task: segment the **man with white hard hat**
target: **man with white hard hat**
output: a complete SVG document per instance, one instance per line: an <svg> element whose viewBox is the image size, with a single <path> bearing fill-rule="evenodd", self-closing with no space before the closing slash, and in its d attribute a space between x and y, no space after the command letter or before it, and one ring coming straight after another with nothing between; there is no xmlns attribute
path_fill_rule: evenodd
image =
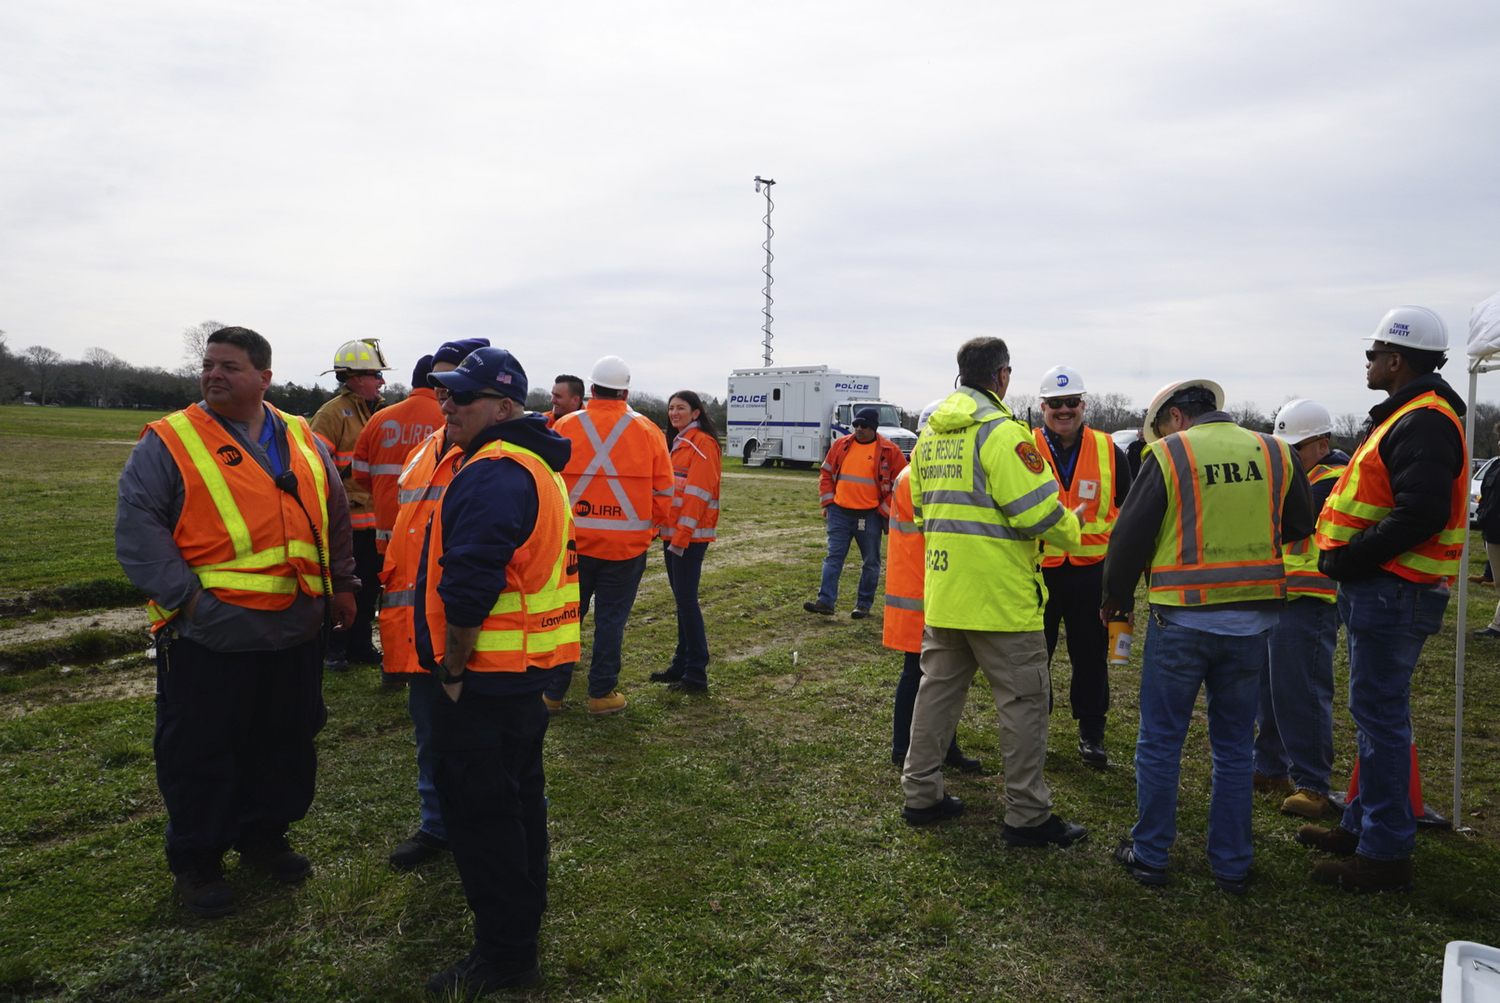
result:
<svg viewBox="0 0 1500 1003"><path fill-rule="evenodd" d="M1284 547L1283 559L1287 580L1287 604L1269 637L1269 658L1266 672L1262 675L1255 750L1255 782L1257 789L1290 791L1281 806L1283 813L1319 818L1329 805L1329 777L1333 764L1333 664L1339 623L1336 584L1317 569L1319 551L1310 538ZM1332 416L1324 406L1310 399L1295 399L1285 404L1275 417L1272 434L1293 448L1309 478L1315 510L1322 508L1349 459L1343 452L1331 449Z"/></svg>
<svg viewBox="0 0 1500 1003"><path fill-rule="evenodd" d="M1283 609L1286 584L1282 545L1309 537L1316 525L1306 476L1287 444L1269 435L1240 428L1224 410L1224 392L1208 379L1171 383L1157 393L1145 415L1144 437L1148 443L1140 474L1119 513L1104 566L1103 620L1133 608L1135 587L1142 571L1149 571L1150 615L1141 668L1139 733L1136 751L1138 822L1114 857L1142 885L1167 884L1168 849L1174 843L1182 750L1199 690L1205 688L1213 771L1207 838L1208 859L1219 890L1242 896L1250 885L1253 747L1259 680L1268 656L1268 636Z"/></svg>
<svg viewBox="0 0 1500 1003"><path fill-rule="evenodd" d="M552 428L573 443L572 456L562 474L573 510L577 536L580 619L594 607L594 626L588 684L588 711L599 718L624 710L627 700L616 688L621 667L623 635L646 563L654 527L667 523L674 479L664 432L649 419L630 409L626 402L631 380L630 368L620 356L601 357L590 374L590 397L583 409L560 416ZM543 694L550 712L561 712L574 667L560 665Z"/></svg>
<svg viewBox="0 0 1500 1003"><path fill-rule="evenodd" d="M1442 318L1426 307L1402 306L1389 311L1367 339L1367 387L1389 395L1370 411L1368 431L1322 509L1317 528L1320 571L1338 583L1338 609L1347 631L1350 667L1349 709L1358 729L1360 787L1335 829L1302 826L1298 841L1348 859L1319 861L1311 875L1315 881L1357 891L1402 890L1411 887L1415 824L1409 789L1411 766L1410 688L1413 671L1426 639L1440 629L1467 532L1468 463L1462 418L1466 409L1461 397L1435 372L1445 363L1449 337Z"/></svg>
<svg viewBox="0 0 1500 1003"><path fill-rule="evenodd" d="M1103 596L1103 563L1111 530L1132 481L1126 458L1107 433L1086 426L1087 393L1081 373L1059 364L1044 375L1039 393L1043 425L1033 431L1035 443L1059 484L1059 498L1064 507L1080 512L1082 543L1070 553L1043 545L1042 565L1047 594L1044 627L1049 663L1057 646L1060 624L1066 624L1069 659L1071 663L1070 706L1079 728L1079 753L1084 764L1103 768L1108 762L1103 738L1109 701L1108 631L1097 615Z"/></svg>

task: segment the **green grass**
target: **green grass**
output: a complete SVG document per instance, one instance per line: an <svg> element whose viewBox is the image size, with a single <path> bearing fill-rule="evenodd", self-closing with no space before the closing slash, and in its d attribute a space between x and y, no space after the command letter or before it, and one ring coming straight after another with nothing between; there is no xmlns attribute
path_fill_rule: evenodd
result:
<svg viewBox="0 0 1500 1003"><path fill-rule="evenodd" d="M898 777L888 761L890 705L902 658L880 647L880 619L815 618L799 608L815 592L823 537L811 474L726 478L722 540L710 549L702 589L713 654L711 699L680 697L644 681L669 658L676 627L660 561L653 557L628 634L622 686L632 704L618 717L595 721L582 712L582 679L546 739L553 868L541 946L546 980L529 998L555 1000L1419 1000L1439 997L1441 949L1452 938L1500 944L1500 859L1492 817L1500 781L1493 744L1500 701L1495 647L1475 646L1469 662L1465 833L1420 832L1413 893L1356 898L1309 883L1312 854L1291 839L1299 821L1279 815L1276 798L1257 797L1254 819L1257 884L1243 901L1215 891L1204 854L1209 764L1204 722L1195 720L1186 749L1172 886L1157 891L1135 885L1108 856L1134 820L1133 738L1138 668L1117 669L1107 743L1116 764L1100 773L1079 764L1060 671L1047 774L1060 814L1091 827L1091 839L1067 851L1012 851L1000 839L1004 793L999 775L949 777L970 811L954 822L916 831L901 823ZM383 857L416 821L413 750L402 694L382 692L369 670L327 677L330 723L320 737L319 797L293 836L316 862L310 882L292 890L231 866L241 911L220 921L196 921L177 906L160 852L165 821L153 781L150 698L48 705L13 720L3 710L43 698L61 684L55 670L39 669L0 694L0 1000L417 1000L423 979L465 952L471 925L452 860L442 858L412 876L389 873ZM1450 808L1453 685L1450 629L1430 641L1413 685L1428 796L1441 811ZM959 732L966 751L999 768L993 708L984 686L975 687ZM1346 711L1337 713L1338 781L1346 780L1354 744ZM1476 589L1470 625L1487 623L1495 592ZM139 660L108 671L142 674Z"/></svg>

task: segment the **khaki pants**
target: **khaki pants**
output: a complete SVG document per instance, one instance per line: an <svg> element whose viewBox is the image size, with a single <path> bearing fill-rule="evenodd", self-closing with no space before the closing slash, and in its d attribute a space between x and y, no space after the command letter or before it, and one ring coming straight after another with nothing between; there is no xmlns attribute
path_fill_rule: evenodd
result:
<svg viewBox="0 0 1500 1003"><path fill-rule="evenodd" d="M1043 823L1051 813L1051 796L1043 776L1048 733L1050 682L1044 632L999 632L927 627L924 631L921 656L922 678L914 709L910 744L903 770L902 785L906 806L920 809L937 803L945 793L941 768L947 748L963 710L975 670L982 669L991 686L999 722L999 735L1006 785L1006 825L1026 828Z"/></svg>

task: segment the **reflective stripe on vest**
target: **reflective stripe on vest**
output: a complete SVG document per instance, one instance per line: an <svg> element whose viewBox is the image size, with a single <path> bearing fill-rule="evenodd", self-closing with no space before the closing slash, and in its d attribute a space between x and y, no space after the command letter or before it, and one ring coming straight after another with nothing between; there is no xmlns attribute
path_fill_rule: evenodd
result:
<svg viewBox="0 0 1500 1003"><path fill-rule="evenodd" d="M1107 433L1091 428L1083 427L1070 486L1063 490L1059 484L1060 501L1065 508L1073 511L1081 502L1085 507L1081 515L1081 545L1076 551L1066 555L1044 548L1043 567L1056 567L1066 562L1078 565L1097 563L1104 559L1110 535L1119 512L1115 502L1116 461L1113 441ZM1034 442L1055 474L1058 465L1042 428L1034 429ZM1084 490L1091 490L1092 494L1084 498Z"/></svg>
<svg viewBox="0 0 1500 1003"><path fill-rule="evenodd" d="M379 626L384 658L383 669L389 673L414 673L424 671L416 661L414 621L415 585L421 538L433 509L442 499L448 480L452 478L459 450L444 451L445 432L440 428L409 453L397 484L399 505L380 578L385 589L379 615Z"/></svg>
<svg viewBox="0 0 1500 1003"><path fill-rule="evenodd" d="M1314 545L1312 536L1284 547L1283 560L1286 573L1288 598L1304 598L1313 597L1329 602L1337 602L1337 583L1323 575L1318 569L1318 560L1321 550ZM1309 473L1309 484L1315 484L1339 477L1343 468L1318 463Z"/></svg>
<svg viewBox="0 0 1500 1003"><path fill-rule="evenodd" d="M601 438L592 417L586 409L576 413L578 421L594 450L594 455L586 466L568 497L570 509L577 504L595 476L602 473L616 501L624 515L624 519L608 519L585 517L574 517L574 524L577 528L629 531L649 530L651 526L649 519L642 519L636 512L623 486L618 479L619 473L610 457L611 450L618 444L632 420L630 411L621 415L606 440Z"/></svg>
<svg viewBox="0 0 1500 1003"><path fill-rule="evenodd" d="M1146 447L1155 451L1167 488L1167 505L1150 568L1150 601L1157 604L1186 606L1282 598L1286 592L1280 540L1280 516L1289 488L1290 454L1288 446L1268 435L1248 431L1226 422L1213 422L1170 435Z"/></svg>
<svg viewBox="0 0 1500 1003"><path fill-rule="evenodd" d="M884 647L906 652L920 652L924 621L923 577L924 573L923 546L924 537L913 518L909 468L905 468L897 477L892 494L892 515L889 521L882 640Z"/></svg>
<svg viewBox="0 0 1500 1003"><path fill-rule="evenodd" d="M1319 548L1329 550L1344 546L1360 532L1384 519L1395 505L1388 472L1379 454L1378 445L1397 421L1419 408L1430 408L1444 414L1458 430L1461 442L1465 442L1463 470L1468 468L1468 451L1462 424L1452 406L1438 393L1426 392L1396 410L1365 438L1344 470L1324 506L1318 520L1316 541ZM1417 546L1383 563L1380 567L1408 580L1428 583L1457 576L1467 524L1467 475L1461 474L1453 480L1450 493L1450 515L1443 529Z"/></svg>

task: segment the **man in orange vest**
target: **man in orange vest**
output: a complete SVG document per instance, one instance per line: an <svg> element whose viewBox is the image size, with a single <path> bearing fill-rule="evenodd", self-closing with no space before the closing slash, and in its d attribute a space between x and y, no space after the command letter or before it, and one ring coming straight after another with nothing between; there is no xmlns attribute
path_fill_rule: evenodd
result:
<svg viewBox="0 0 1500 1003"><path fill-rule="evenodd" d="M1319 571L1338 583L1338 604L1349 646L1349 710L1358 729L1359 789L1336 828L1302 826L1298 841L1348 859L1320 861L1313 870L1312 880L1356 891L1404 890L1411 887L1416 825L1410 800L1411 749L1410 690L1413 671L1427 638L1441 629L1451 583L1457 574L1467 527L1468 461L1463 427L1464 401L1436 372L1446 361L1448 334L1441 316L1423 306L1401 306L1388 312L1367 341L1367 387L1389 395L1371 410L1367 433L1324 504L1318 523Z"/></svg>
<svg viewBox="0 0 1500 1003"><path fill-rule="evenodd" d="M594 605L594 626L588 687L588 712L598 718L624 710L627 700L616 688L621 667L624 629L635 600L656 525L664 524L670 515L673 475L664 432L647 418L629 408L630 369L617 355L600 358L591 371L590 399L583 409L558 418L553 429L572 442L572 457L563 473L573 510L578 540L580 618ZM572 666L560 666L543 696L552 713L560 712L572 678Z"/></svg>
<svg viewBox="0 0 1500 1003"><path fill-rule="evenodd" d="M873 407L859 410L852 421L853 434L839 438L831 446L822 465L819 482L820 500L825 521L828 541L817 600L804 602L805 611L826 615L835 614L840 577L852 538L857 544L863 559L852 619L868 618L879 580L881 535L886 529L895 478L908 464L899 447L878 433L879 412Z"/></svg>
<svg viewBox="0 0 1500 1003"><path fill-rule="evenodd" d="M442 405L449 450L434 468L428 487L443 488L422 529L415 578L413 655L428 675L410 685L442 686L425 705L437 791L448 840L474 919L474 946L466 958L429 978L427 991L453 999L527 985L538 979L537 936L546 901L548 843L542 747L550 716L540 694L558 665L575 662L579 653L577 559L566 488L560 475L572 450L570 444L546 427L544 416L526 413L527 375L507 350L480 347L452 371L432 374L449 391Z"/></svg>
<svg viewBox="0 0 1500 1003"><path fill-rule="evenodd" d="M1080 373L1060 364L1044 374L1040 394L1043 426L1034 430L1035 444L1059 483L1059 499L1064 508L1081 511L1082 542L1071 554L1043 545L1043 576L1048 595L1043 622L1050 664L1057 645L1060 624L1066 624L1069 659L1071 663L1070 706L1079 728L1079 751L1083 764L1103 768L1108 762L1104 734L1109 701L1108 631L1097 615L1103 596L1103 562L1109 537L1132 480L1127 459L1108 434L1085 425L1086 390Z"/></svg>
<svg viewBox="0 0 1500 1003"><path fill-rule="evenodd" d="M346 500L335 465L302 418L283 414L263 401L271 379L271 348L261 334L233 326L207 336L201 378L203 401L146 426L120 477L116 529L117 559L132 582L149 596L158 668L155 741L157 781L168 813L166 857L185 908L201 917L221 916L236 909L234 893L223 877L222 855L232 846L249 865L284 883L300 882L311 870L310 860L288 844L288 824L304 817L313 799L316 769L314 738L328 717L321 693L323 626L342 632L353 622L357 589Z"/></svg>
<svg viewBox="0 0 1500 1003"><path fill-rule="evenodd" d="M566 415L582 409L584 388L583 382L579 377L568 374L560 374L555 379L550 398L552 406L548 416L548 427L554 427L557 420Z"/></svg>
<svg viewBox="0 0 1500 1003"><path fill-rule="evenodd" d="M332 639L325 657L327 669L346 672L350 662L381 665L381 655L370 640L380 592L379 575L382 563L376 540L376 516L370 491L354 479L352 466L357 440L373 414L382 407L383 372L389 369L376 338L348 341L337 349L332 370L341 387L340 392L323 405L311 419L311 429L333 445L334 459L340 471L349 500L356 566L362 585L357 597L357 616L349 631Z"/></svg>

